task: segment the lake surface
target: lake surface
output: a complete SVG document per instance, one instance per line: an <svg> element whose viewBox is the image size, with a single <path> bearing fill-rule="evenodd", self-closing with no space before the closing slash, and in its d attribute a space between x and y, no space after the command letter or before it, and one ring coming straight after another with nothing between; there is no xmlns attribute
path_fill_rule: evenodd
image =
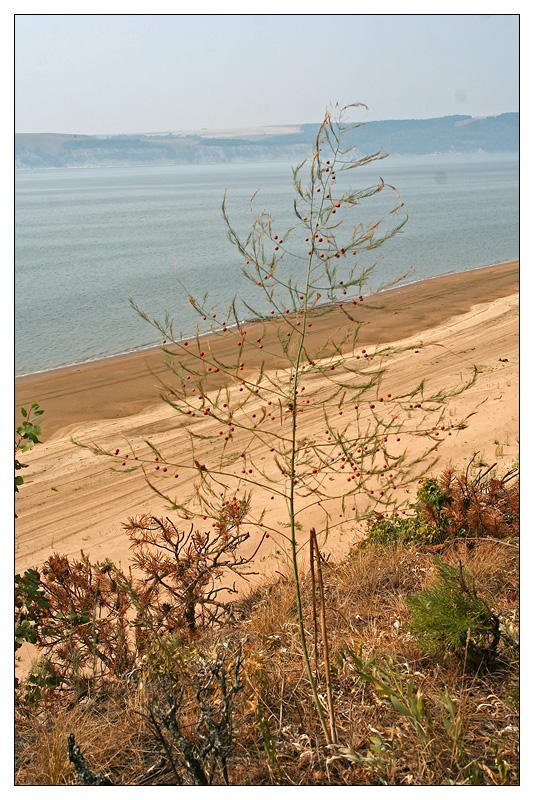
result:
<svg viewBox="0 0 534 800"><path fill-rule="evenodd" d="M196 296L209 290L222 318L234 294L250 297L255 308L264 313L268 305L254 297L254 287L242 274L243 258L228 240L220 206L226 189L228 212L237 231L246 237L250 224L249 198L259 188L256 210L269 209L280 236L295 223L291 166L286 163L230 164L152 167L34 170L15 173L15 367L17 376L151 346L162 341L157 332L136 314L129 302L129 294L148 315L162 320L166 310L174 319L174 330L191 336L198 320L175 276ZM402 275L413 265L415 272L410 281L518 259L518 155L480 155L393 157L337 176L337 191L373 184L380 177L397 188L409 219L402 231L372 255L383 259L375 270L375 286ZM396 197L379 195L345 216L349 230L361 219L367 221L391 207ZM302 274L304 259L286 257L288 268L297 276ZM288 240L294 252L303 247L305 234L299 230ZM243 308L242 318L251 315Z"/></svg>

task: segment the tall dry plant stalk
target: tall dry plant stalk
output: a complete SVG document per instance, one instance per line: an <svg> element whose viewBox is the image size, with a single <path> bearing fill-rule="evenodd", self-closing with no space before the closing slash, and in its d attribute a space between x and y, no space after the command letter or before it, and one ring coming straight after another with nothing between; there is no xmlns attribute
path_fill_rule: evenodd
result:
<svg viewBox="0 0 534 800"><path fill-rule="evenodd" d="M314 618L314 627L316 628L315 585L315 571L317 571L317 583L319 592L320 604L320 617L321 633L323 644L326 689L327 695L327 702L329 714L330 734L329 744L337 744L337 736L333 698L329 648L326 615L326 606L322 567L321 563L322 559L314 527L310 531L310 568L312 583L313 601L312 605ZM318 670L316 665L316 679L317 681Z"/></svg>
<svg viewBox="0 0 534 800"><path fill-rule="evenodd" d="M362 349L359 341L364 323L361 307L380 308L377 292L398 282L384 281L372 290L371 281L382 259L374 260L374 251L400 233L407 220L397 191L383 180L364 188L337 188L346 183L344 174L385 158L381 151L364 157L342 143L347 132L360 126L344 124L348 108L335 107L333 113L327 111L309 158L293 169L295 226L281 232L269 211L256 212L257 192L250 202L252 221L249 235L243 237L229 219L226 196L221 207L229 239L243 258L243 274L251 291L240 290L223 314L206 293L201 299L186 291L187 301L199 315L196 333L178 331L169 313L162 322L151 318L131 300L134 309L161 334L169 378L161 383L162 397L176 412L178 425L189 442L189 453L185 461L148 439L151 455L124 462L117 451L91 446L95 452L111 457L119 470L142 468L152 490L185 520L205 520L215 528L220 521L220 505L245 496L252 498L247 523L272 536L279 548L287 550L293 571L301 645L315 704L326 738L330 739L308 653L302 609L299 563L301 520L312 518L321 542L337 526L401 514L407 488L431 467L434 452L452 427L443 416L448 399L466 389L475 379L444 389L429 388L424 381L401 395L383 387L392 358L412 348L381 344ZM161 473L190 475L189 495L176 497ZM281 497L287 509L287 534L269 514L269 502ZM325 319L332 323L318 346L312 333ZM380 200L378 214L367 222L366 205ZM381 199L390 194L393 200L386 208ZM332 324L334 309L342 321Z"/></svg>

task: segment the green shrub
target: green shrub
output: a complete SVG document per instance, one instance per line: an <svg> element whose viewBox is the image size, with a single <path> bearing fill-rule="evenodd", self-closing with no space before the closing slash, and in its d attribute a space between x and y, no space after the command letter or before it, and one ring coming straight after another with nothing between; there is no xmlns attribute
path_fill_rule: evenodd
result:
<svg viewBox="0 0 534 800"><path fill-rule="evenodd" d="M439 578L436 583L420 592L417 596L407 598L407 604L411 611L410 631L416 638L422 650L437 656L445 656L451 654L465 660L466 665L476 669L483 665L488 666L493 660L500 637L499 618L492 610L486 601L478 595L474 585L460 564L458 569L442 562L438 558L436 562Z"/></svg>
<svg viewBox="0 0 534 800"><path fill-rule="evenodd" d="M386 544L394 542L435 544L443 542L447 538L447 528L448 520L445 511L449 503L449 499L436 479L426 478L421 481L416 502L408 507L414 512L412 516L379 519L373 522L368 529L367 540L382 544ZM429 515L429 507L432 513Z"/></svg>
<svg viewBox="0 0 534 800"><path fill-rule="evenodd" d="M422 542L429 543L433 543L435 539L436 530L427 524L418 514L414 516L396 519L384 519L374 522L369 528L366 542L370 541L380 544L388 544L397 542L414 543Z"/></svg>

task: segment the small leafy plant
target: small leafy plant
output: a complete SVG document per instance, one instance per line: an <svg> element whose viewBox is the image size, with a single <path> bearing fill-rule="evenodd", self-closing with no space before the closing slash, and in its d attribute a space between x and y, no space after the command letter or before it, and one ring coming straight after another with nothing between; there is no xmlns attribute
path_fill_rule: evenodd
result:
<svg viewBox="0 0 534 800"><path fill-rule="evenodd" d="M365 547L367 543L374 542L381 544L389 544L400 541L407 543L419 543L432 544L444 541L442 532L439 526L430 522L423 514L423 506L429 502L430 498L434 501L440 497L439 488L435 480L424 478L417 492L416 503L408 504L408 508L414 513L406 515L407 509L403 509L400 516L378 520L373 520L369 525L366 538L361 544Z"/></svg>
<svg viewBox="0 0 534 800"><path fill-rule="evenodd" d="M15 612L15 654L21 648L24 643L37 644L42 642L47 633L49 618L49 600L40 583L39 571L32 569L27 569L22 576L16 573L14 582L15 586L14 608ZM19 688L19 679L15 676L15 687Z"/></svg>
<svg viewBox="0 0 534 800"><path fill-rule="evenodd" d="M21 408L21 414L24 421L16 428L15 445L15 472L28 467L28 464L23 463L18 459L18 454L30 451L36 444L40 443L39 437L42 433L40 426L35 424L38 417L44 413L37 402L33 402L28 412L25 408ZM19 487L25 482L21 475L15 474L15 493L19 492Z"/></svg>
<svg viewBox="0 0 534 800"><path fill-rule="evenodd" d="M421 767L431 783L436 770L452 776L463 774L466 784L477 785L484 782L481 767L465 750L463 732L463 715L446 687L443 692L434 696L435 707L431 709L423 691L422 685L416 686L415 682L420 673L413 674L407 663L398 663L390 656L374 655L367 659L363 657L361 649L358 654L350 650L339 655L340 664L347 660L352 662L358 681L367 683L374 691L378 697L387 699L398 714L409 723L417 737L421 751ZM373 728L374 736L370 736L370 747L366 756L345 748L334 759L341 757L353 762L373 767L384 785L388 783L387 777L399 756L393 739L389 739Z"/></svg>

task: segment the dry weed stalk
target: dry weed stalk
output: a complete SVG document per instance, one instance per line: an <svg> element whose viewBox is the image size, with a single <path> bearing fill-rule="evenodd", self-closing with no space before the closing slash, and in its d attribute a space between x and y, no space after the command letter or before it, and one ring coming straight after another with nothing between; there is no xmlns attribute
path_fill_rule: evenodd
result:
<svg viewBox="0 0 534 800"><path fill-rule="evenodd" d="M316 533L314 527L310 531L310 569L312 581L313 603L312 603L314 622L314 627L316 630L315 583L315 569L317 572L317 579L320 603L320 620L323 649L327 698L327 702L329 714L330 734L330 744L337 745L337 737L333 699L331 671L330 668L330 654L328 642L328 637L326 617L326 609L324 588L322 566L321 562L322 558L317 541ZM316 681L317 679L317 667L316 669Z"/></svg>

